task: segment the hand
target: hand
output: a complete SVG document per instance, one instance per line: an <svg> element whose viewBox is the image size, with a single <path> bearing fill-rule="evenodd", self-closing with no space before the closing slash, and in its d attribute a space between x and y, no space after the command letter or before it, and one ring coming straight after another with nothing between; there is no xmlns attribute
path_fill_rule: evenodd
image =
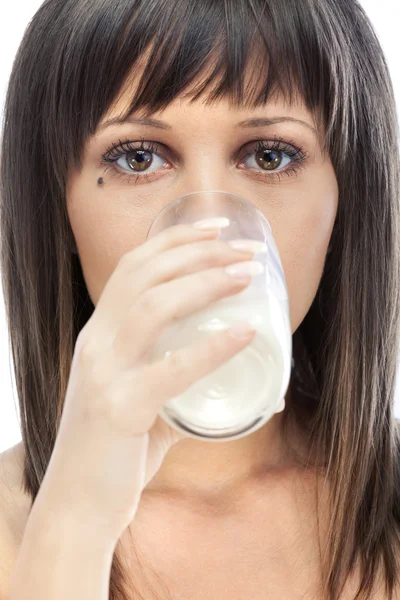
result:
<svg viewBox="0 0 400 600"><path fill-rule="evenodd" d="M163 360L150 364L149 353L163 329L176 320L196 312L224 297L239 293L249 284L251 277L239 282L225 272L226 265L252 260L254 252L234 249L226 242L216 240L218 231L200 231L189 225L179 225L164 230L123 256L108 281L93 314L79 334L75 348L60 426L53 451L39 494L46 505L58 503L100 527L116 542L136 513L142 492L157 472L169 448L186 436L173 429L158 416L161 406L224 363L250 343L254 334L241 338L234 338L230 331L219 332L173 353Z"/></svg>

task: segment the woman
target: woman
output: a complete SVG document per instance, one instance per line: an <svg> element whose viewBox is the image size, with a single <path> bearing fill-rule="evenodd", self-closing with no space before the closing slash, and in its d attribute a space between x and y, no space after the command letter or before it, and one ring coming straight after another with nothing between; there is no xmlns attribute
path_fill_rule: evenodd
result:
<svg viewBox="0 0 400 600"><path fill-rule="evenodd" d="M284 0L275 4L257 0L215 2L184 0L46 0L30 23L16 57L7 94L1 156L1 196L2 276L21 415L21 475L29 509L10 588L12 598L64 599L197 598L308 599L399 598L400 471L399 434L393 411L399 338L399 160L395 103L385 59L368 18L355 0ZM201 346L189 346L162 363L148 364L145 354L168 321L244 289L250 279L233 280L223 268L252 260L253 252L242 253L215 239L217 232L174 228L145 241L151 221L166 204L188 192L219 188L249 199L270 220L279 249L289 290L294 366L284 409L258 431L239 440L214 444L183 437L157 417L159 406L251 343L252 335L217 334Z"/></svg>

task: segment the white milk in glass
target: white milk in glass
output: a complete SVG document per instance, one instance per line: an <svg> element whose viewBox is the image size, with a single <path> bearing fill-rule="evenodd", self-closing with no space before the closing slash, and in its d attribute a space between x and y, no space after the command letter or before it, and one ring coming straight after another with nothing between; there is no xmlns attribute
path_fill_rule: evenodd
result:
<svg viewBox="0 0 400 600"><path fill-rule="evenodd" d="M239 293L221 300L203 310L168 327L160 336L151 353L151 360L157 360L180 348L188 346L209 335L228 328L238 321L248 321L257 331L252 343L208 375L189 387L184 393L169 400L161 409L160 415L173 426L175 417L189 427L188 432L205 436L211 432L229 434L230 429L236 433L254 423L250 431L257 429L283 407L284 397L290 380L292 344L288 300L276 297L273 293L266 291L265 284L262 289L251 286Z"/></svg>

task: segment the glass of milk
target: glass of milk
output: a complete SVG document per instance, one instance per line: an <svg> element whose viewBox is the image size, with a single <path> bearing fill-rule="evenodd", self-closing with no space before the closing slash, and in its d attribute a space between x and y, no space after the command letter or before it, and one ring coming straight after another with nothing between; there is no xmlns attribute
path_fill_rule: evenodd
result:
<svg viewBox="0 0 400 600"><path fill-rule="evenodd" d="M205 309L180 320L164 330L153 347L150 357L152 361L163 359L176 350L187 346L219 331L230 328L235 322L249 322L257 331L251 344L206 376L192 385L181 395L171 398L160 410L159 415L172 427L190 437L212 441L223 441L240 438L255 431L265 424L274 414L284 409L285 403L284 397L290 381L292 353L292 338L287 287L279 254L269 222L255 206L243 198L221 191L210 190L189 194L166 205L153 222L148 233L148 238L171 226L218 219L220 226L219 240L255 240L263 243L267 251L255 255L253 259L263 264L264 272L254 277L248 287L235 295L219 300Z"/></svg>

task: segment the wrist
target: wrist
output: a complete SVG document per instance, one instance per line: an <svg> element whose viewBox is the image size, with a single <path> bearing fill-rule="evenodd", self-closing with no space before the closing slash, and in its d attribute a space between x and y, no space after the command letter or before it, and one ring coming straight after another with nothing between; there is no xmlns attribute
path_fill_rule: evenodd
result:
<svg viewBox="0 0 400 600"><path fill-rule="evenodd" d="M112 533L106 518L102 519L87 511L82 510L79 506L67 506L61 503L48 502L41 498L37 497L33 506L23 535L37 543L38 538L50 547L59 544L61 540L63 544L75 544L91 552L96 551L112 555L118 541Z"/></svg>

